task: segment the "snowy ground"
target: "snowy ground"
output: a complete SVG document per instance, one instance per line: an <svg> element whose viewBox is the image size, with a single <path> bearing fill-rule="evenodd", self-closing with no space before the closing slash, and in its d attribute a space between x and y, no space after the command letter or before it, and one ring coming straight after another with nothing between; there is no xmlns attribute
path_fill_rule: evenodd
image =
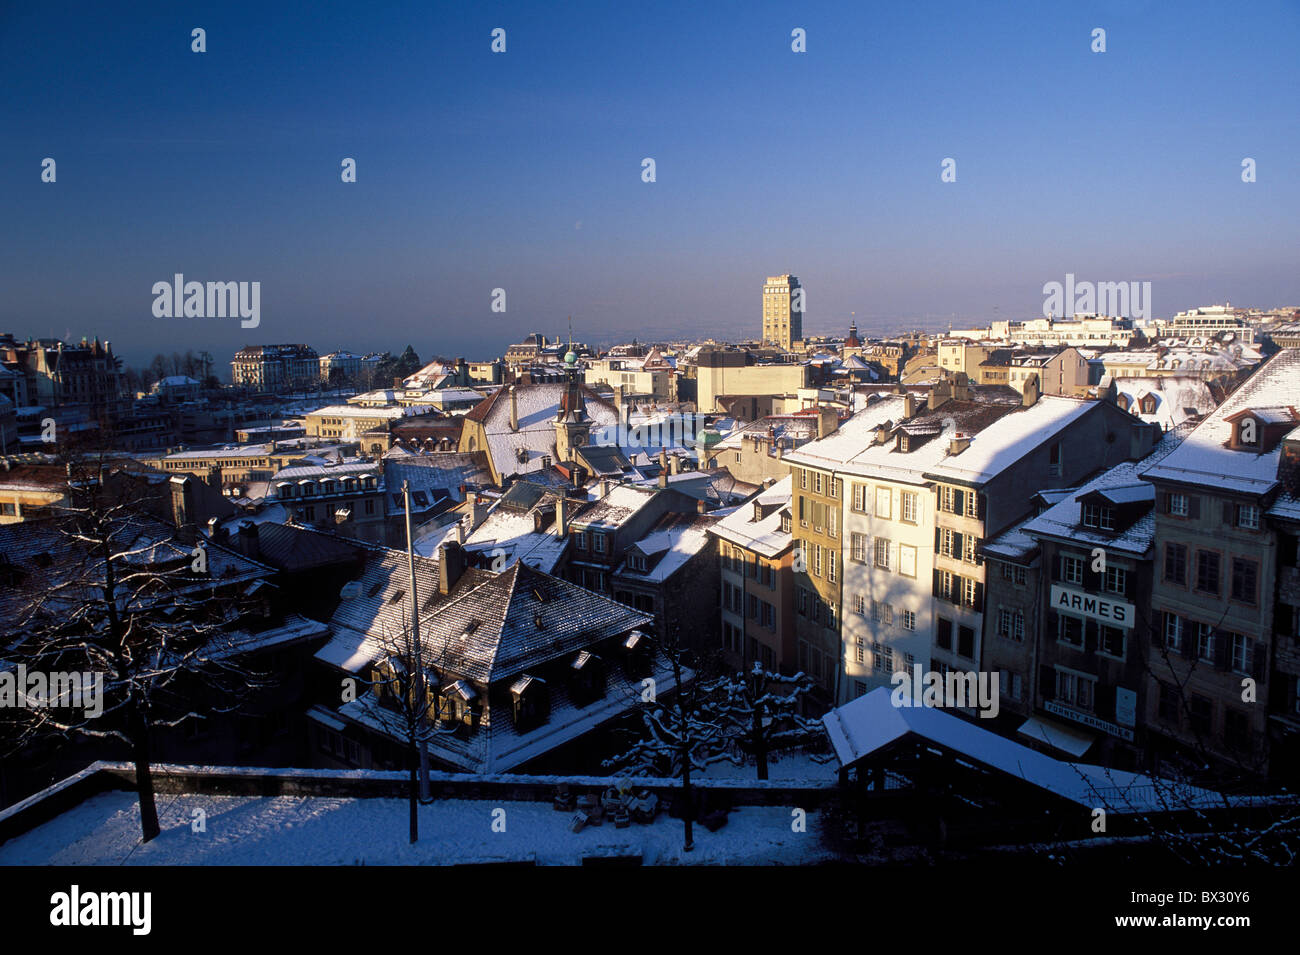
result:
<svg viewBox="0 0 1300 955"><path fill-rule="evenodd" d="M833 860L836 856L822 845L820 814L808 811L805 832L794 832L795 806L742 807L729 814L727 824L715 834L696 824L694 851L682 853L683 822L661 813L653 823L616 829L611 821L573 833L568 826L572 814L554 811L548 803L481 800L445 800L420 808L421 841L412 848L407 839L407 803L403 800L311 797L238 797L185 794L159 796L160 837L142 846L135 793L113 792L97 795L51 821L0 846L0 865L242 865L437 864L532 860L541 865L578 865L584 856L640 854L645 864L742 864L801 865ZM206 814L206 832L192 831L197 809Z"/></svg>

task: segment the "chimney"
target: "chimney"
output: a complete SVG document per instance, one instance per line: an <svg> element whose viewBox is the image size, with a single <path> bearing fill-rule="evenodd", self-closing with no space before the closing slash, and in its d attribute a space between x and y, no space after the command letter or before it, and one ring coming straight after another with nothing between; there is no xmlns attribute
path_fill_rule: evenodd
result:
<svg viewBox="0 0 1300 955"><path fill-rule="evenodd" d="M838 429L839 421L838 411L832 408L818 408L818 439L823 438L833 433Z"/></svg>
<svg viewBox="0 0 1300 955"><path fill-rule="evenodd" d="M969 435L963 432L955 432L950 440L949 450L949 454L953 456L957 455L969 447L971 439Z"/></svg>
<svg viewBox="0 0 1300 955"><path fill-rule="evenodd" d="M601 478L600 483L600 497L603 499L609 495L611 488L611 481L607 478Z"/></svg>
<svg viewBox="0 0 1300 955"><path fill-rule="evenodd" d="M928 410L936 410L952 397L953 390L951 382L946 376L933 385L929 394L927 402Z"/></svg>
<svg viewBox="0 0 1300 955"><path fill-rule="evenodd" d="M260 558L260 542L256 525L250 521L240 523L236 537L236 549L244 556L254 561Z"/></svg>
<svg viewBox="0 0 1300 955"><path fill-rule="evenodd" d="M510 417L509 422L511 431L516 433L519 429L518 410L516 388L513 384L509 386L509 403Z"/></svg>
<svg viewBox="0 0 1300 955"><path fill-rule="evenodd" d="M909 393L904 396L903 418L909 419L915 415L918 409L917 407L918 403L916 397Z"/></svg>
<svg viewBox="0 0 1300 955"><path fill-rule="evenodd" d="M669 475L676 475L680 473L680 458L676 455L672 455L669 459Z"/></svg>
<svg viewBox="0 0 1300 955"><path fill-rule="evenodd" d="M1038 378L1036 374L1031 374L1026 379L1024 383L1023 390L1022 406L1026 408L1033 406L1037 401L1039 397L1039 389Z"/></svg>
<svg viewBox="0 0 1300 955"><path fill-rule="evenodd" d="M706 514L708 511L708 501L702 498L697 501L697 514Z"/></svg>
<svg viewBox="0 0 1300 955"><path fill-rule="evenodd" d="M558 498L556 503L555 532L558 539L565 539L567 536L569 516L567 499L561 494Z"/></svg>
<svg viewBox="0 0 1300 955"><path fill-rule="evenodd" d="M439 593L445 596L449 595L464 571L466 566L466 555L464 549L458 544L446 543L440 547L439 572Z"/></svg>

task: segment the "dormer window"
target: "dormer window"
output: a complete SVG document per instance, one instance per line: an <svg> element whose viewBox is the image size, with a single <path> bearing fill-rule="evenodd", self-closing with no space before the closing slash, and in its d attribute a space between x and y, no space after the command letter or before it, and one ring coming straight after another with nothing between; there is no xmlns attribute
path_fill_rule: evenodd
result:
<svg viewBox="0 0 1300 955"><path fill-rule="evenodd" d="M1245 416L1237 424L1237 431L1236 436L1238 445L1253 447L1259 444L1259 425L1256 418L1249 416Z"/></svg>
<svg viewBox="0 0 1300 955"><path fill-rule="evenodd" d="M1115 515L1114 508L1093 504L1085 504L1082 509L1082 522L1085 527L1094 528L1107 531L1114 530L1115 524Z"/></svg>
<svg viewBox="0 0 1300 955"><path fill-rule="evenodd" d="M647 570L647 561L644 555L636 553L629 553L628 558L628 564L630 569L643 573Z"/></svg>

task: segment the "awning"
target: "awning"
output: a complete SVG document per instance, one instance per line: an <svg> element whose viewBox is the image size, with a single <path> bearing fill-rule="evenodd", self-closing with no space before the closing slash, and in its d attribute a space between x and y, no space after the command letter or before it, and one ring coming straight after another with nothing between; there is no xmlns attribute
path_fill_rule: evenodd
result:
<svg viewBox="0 0 1300 955"><path fill-rule="evenodd" d="M1080 757L1090 748L1095 740L1095 735L1043 717L1031 717L1017 731L1037 741L1044 742L1056 749L1066 752L1075 757Z"/></svg>

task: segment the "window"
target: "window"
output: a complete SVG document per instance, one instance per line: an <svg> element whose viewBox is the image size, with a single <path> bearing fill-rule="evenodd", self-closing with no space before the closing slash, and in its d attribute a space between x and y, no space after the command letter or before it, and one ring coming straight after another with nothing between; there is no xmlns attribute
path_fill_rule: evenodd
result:
<svg viewBox="0 0 1300 955"><path fill-rule="evenodd" d="M1083 619L1061 613L1058 617L1058 641L1077 648L1083 648Z"/></svg>
<svg viewBox="0 0 1300 955"><path fill-rule="evenodd" d="M973 535L968 534L963 537L963 545L962 558L965 562L973 564L977 563L977 556L976 552L977 540Z"/></svg>
<svg viewBox="0 0 1300 955"><path fill-rule="evenodd" d="M1023 687L1021 673L1004 669L999 672L999 685L1001 694L1009 699L1018 701L1022 699Z"/></svg>
<svg viewBox="0 0 1300 955"><path fill-rule="evenodd" d="M820 472L815 472L814 477L814 492L818 494L823 494L823 474Z"/></svg>
<svg viewBox="0 0 1300 955"><path fill-rule="evenodd" d="M865 513L867 509L867 486L855 482L852 486L852 509L858 512Z"/></svg>
<svg viewBox="0 0 1300 955"><path fill-rule="evenodd" d="M1231 640L1231 665L1233 670L1242 674L1249 675L1253 672L1254 660L1254 641L1244 635L1238 634L1233 634Z"/></svg>
<svg viewBox="0 0 1300 955"><path fill-rule="evenodd" d="M838 514L839 512L837 508L827 508L827 525L828 535L832 538L838 538Z"/></svg>
<svg viewBox="0 0 1300 955"><path fill-rule="evenodd" d="M945 557L960 561L963 535L950 529L944 528L940 534L940 554Z"/></svg>
<svg viewBox="0 0 1300 955"><path fill-rule="evenodd" d="M1125 636L1124 631L1118 628L1106 625L1101 625L1099 634L1098 652L1120 659L1125 658Z"/></svg>
<svg viewBox="0 0 1300 955"><path fill-rule="evenodd" d="M774 606L767 602L761 600L762 618L762 625L769 630L773 630L775 626L774 613Z"/></svg>
<svg viewBox="0 0 1300 955"><path fill-rule="evenodd" d="M913 611L903 610L900 618L903 629L910 631L916 631L916 616Z"/></svg>
<svg viewBox="0 0 1300 955"><path fill-rule="evenodd" d="M1081 674L1058 669L1056 693L1058 699L1078 709L1088 711L1092 709L1094 695L1093 690L1095 681Z"/></svg>
<svg viewBox="0 0 1300 955"><path fill-rule="evenodd" d="M957 492L952 487L944 486L939 487L939 494L940 510L947 513L953 513L955 505L955 496Z"/></svg>
<svg viewBox="0 0 1300 955"><path fill-rule="evenodd" d="M889 540L877 537L874 543L874 561L876 567L887 570L890 568Z"/></svg>
<svg viewBox="0 0 1300 955"><path fill-rule="evenodd" d="M916 578L916 556L917 552L915 547L910 545L900 545L898 550L899 562L898 572L906 576Z"/></svg>
<svg viewBox="0 0 1300 955"><path fill-rule="evenodd" d="M1224 726L1224 739L1230 748L1238 750L1249 749L1249 725L1247 716L1241 711L1230 709L1225 709Z"/></svg>
<svg viewBox="0 0 1300 955"><path fill-rule="evenodd" d="M878 643L873 642L871 646L872 650L873 664L873 668L878 672L889 673L893 671L893 656L891 648Z"/></svg>
<svg viewBox="0 0 1300 955"><path fill-rule="evenodd" d="M894 610L891 604L882 602L879 606L879 614L880 622L885 626L892 627L894 623Z"/></svg>
<svg viewBox="0 0 1300 955"><path fill-rule="evenodd" d="M892 493L890 489L886 487L876 487L875 515L879 518L884 519L891 519L892 513Z"/></svg>
<svg viewBox="0 0 1300 955"><path fill-rule="evenodd" d="M961 598L962 604L968 607L977 607L978 602L977 581L973 578L961 578Z"/></svg>
<svg viewBox="0 0 1300 955"><path fill-rule="evenodd" d="M850 536L850 559L855 562L860 563L866 563L866 555L867 539L866 535L854 531Z"/></svg>
<svg viewBox="0 0 1300 955"><path fill-rule="evenodd" d="M838 499L839 482L833 478L828 478L829 492L829 496L833 499Z"/></svg>
<svg viewBox="0 0 1300 955"><path fill-rule="evenodd" d="M1128 579L1128 570L1108 565L1105 576L1105 589L1109 592L1122 595L1127 593Z"/></svg>
<svg viewBox="0 0 1300 955"><path fill-rule="evenodd" d="M807 616L808 608L808 590L802 587L796 587L796 608L798 613L803 616Z"/></svg>
<svg viewBox="0 0 1300 955"><path fill-rule="evenodd" d="M901 494L901 519L905 522L915 524L919 522L919 499L916 492L904 491Z"/></svg>
<svg viewBox="0 0 1300 955"><path fill-rule="evenodd" d="M865 617L867 612L865 595L858 593L855 598L855 611L859 614Z"/></svg>
<svg viewBox="0 0 1300 955"><path fill-rule="evenodd" d="M1085 504L1082 509L1084 526L1106 530L1114 530L1114 509L1092 504Z"/></svg>
<svg viewBox="0 0 1300 955"><path fill-rule="evenodd" d="M802 490L808 490L808 472L804 469L800 469L800 486Z"/></svg>
<svg viewBox="0 0 1300 955"><path fill-rule="evenodd" d="M1027 582L1027 572L1025 568L1021 567L1015 567L1013 576L1015 585L1020 586L1025 586Z"/></svg>
<svg viewBox="0 0 1300 955"><path fill-rule="evenodd" d="M1209 698L1194 693L1191 697L1189 705L1192 729L1196 732L1203 735L1208 735L1212 727L1213 705Z"/></svg>
<svg viewBox="0 0 1300 955"><path fill-rule="evenodd" d="M1196 590L1205 593L1216 595L1220 592L1220 556L1217 552L1200 550L1197 552L1196 571Z"/></svg>
<svg viewBox="0 0 1300 955"><path fill-rule="evenodd" d="M1061 577L1064 582L1072 584L1082 584L1083 580L1084 561L1080 558L1061 556Z"/></svg>
<svg viewBox="0 0 1300 955"><path fill-rule="evenodd" d="M1238 504L1235 508L1235 523L1237 527L1252 530L1258 530L1260 526L1260 510L1258 506L1249 504L1243 505Z"/></svg>
<svg viewBox="0 0 1300 955"><path fill-rule="evenodd" d="M1197 656L1202 662L1215 663L1215 632L1208 623L1197 623Z"/></svg>
<svg viewBox="0 0 1300 955"><path fill-rule="evenodd" d="M1167 543L1165 547L1164 574L1164 581L1185 585L1187 569L1187 545L1172 543Z"/></svg>
<svg viewBox="0 0 1300 955"><path fill-rule="evenodd" d="M837 626L837 604L833 602L828 602L826 614L826 627L833 629Z"/></svg>
<svg viewBox="0 0 1300 955"><path fill-rule="evenodd" d="M969 659L975 659L975 633L973 628L964 625L958 627L958 641L957 650L958 654Z"/></svg>
<svg viewBox="0 0 1300 955"><path fill-rule="evenodd" d="M600 554L604 554L606 551L606 535L599 533L593 533L593 548L595 553Z"/></svg>
<svg viewBox="0 0 1300 955"><path fill-rule="evenodd" d="M821 577L823 573L823 550L821 544L814 544L814 574Z"/></svg>
<svg viewBox="0 0 1300 955"><path fill-rule="evenodd" d="M1177 690L1174 685L1161 682L1159 686L1158 715L1161 721L1178 725L1179 705Z"/></svg>
<svg viewBox="0 0 1300 955"><path fill-rule="evenodd" d="M1258 563L1254 561L1241 558L1233 558L1232 569L1231 598L1234 600L1253 605L1257 602Z"/></svg>
<svg viewBox="0 0 1300 955"><path fill-rule="evenodd" d="M838 553L833 549L827 548L828 571L827 578L829 582L834 583L837 581L837 559Z"/></svg>
<svg viewBox="0 0 1300 955"><path fill-rule="evenodd" d="M965 507L964 512L966 517L973 518L978 518L979 514L979 501L977 493L973 491L970 491L965 494Z"/></svg>
<svg viewBox="0 0 1300 955"><path fill-rule="evenodd" d="M939 571L937 575L938 591L938 596L951 602L956 602L957 586L960 578L948 571Z"/></svg>
<svg viewBox="0 0 1300 955"><path fill-rule="evenodd" d="M1051 445L1049 451L1049 465L1048 472L1050 477L1060 477L1062 474L1062 449L1061 442L1057 441Z"/></svg>
<svg viewBox="0 0 1300 955"><path fill-rule="evenodd" d="M365 502L364 512L368 515L374 515L374 505L375 503L373 499L367 499Z"/></svg>
<svg viewBox="0 0 1300 955"><path fill-rule="evenodd" d="M1184 631L1184 619L1175 614L1166 612L1164 616L1164 622L1165 646L1172 651L1180 652L1182 648Z"/></svg>
<svg viewBox="0 0 1300 955"><path fill-rule="evenodd" d="M1189 499L1187 495L1176 493L1171 493L1169 497L1169 514L1176 516L1186 517L1190 515Z"/></svg>
<svg viewBox="0 0 1300 955"><path fill-rule="evenodd" d="M584 551L588 550L588 535L586 531L578 531L575 535L575 542L578 549Z"/></svg>

